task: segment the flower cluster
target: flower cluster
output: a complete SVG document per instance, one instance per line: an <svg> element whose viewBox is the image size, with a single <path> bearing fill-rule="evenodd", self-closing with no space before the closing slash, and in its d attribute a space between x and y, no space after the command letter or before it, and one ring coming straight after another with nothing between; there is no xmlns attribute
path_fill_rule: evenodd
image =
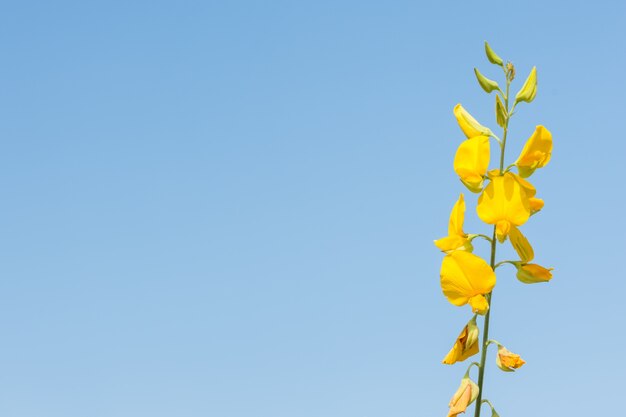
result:
<svg viewBox="0 0 626 417"><path fill-rule="evenodd" d="M476 417L480 416L480 408L483 402L491 403L487 400L481 400L487 348L492 343L497 345L496 365L503 371L511 372L525 364L520 356L511 352L498 342L487 338L490 315L490 302L496 282L496 268L505 264L513 265L517 271L516 278L526 284L551 281L553 270L531 262L535 256L533 248L520 228L544 206L544 201L536 196L537 190L527 179L538 169L545 167L551 159L552 147L552 134L543 125L536 126L514 163L505 167L505 153L510 119L519 103L534 101L537 88L537 68L532 69L526 81L514 98L509 98L509 88L515 76L515 67L510 63L505 63L485 42L485 49L488 60L503 69L506 85L504 92L496 82L474 69L480 87L487 93L495 92L495 104L496 122L503 132L501 139L489 128L481 124L459 103L454 108L453 113L464 136L454 156L453 167L461 182L470 192L478 194L476 212L479 219L492 227L491 237L483 234L469 234L464 231L466 203L462 193L451 210L448 226L448 235L433 242L444 254L440 271L441 287L444 295L450 303L456 306L469 305L474 315L463 328L443 362L450 365L467 359L481 352L480 363L473 361L462 380L461 385L451 400L448 417L452 417L464 412L471 403L476 401ZM498 244L505 244L508 239L519 259L496 262L496 249ZM473 240L479 237L489 242L491 251L489 262L474 253ZM500 146L499 167L490 169L492 139ZM472 364L478 367L478 383L474 383L468 375ZM480 342L477 315L484 316L484 334ZM492 405L492 416L497 414Z"/></svg>

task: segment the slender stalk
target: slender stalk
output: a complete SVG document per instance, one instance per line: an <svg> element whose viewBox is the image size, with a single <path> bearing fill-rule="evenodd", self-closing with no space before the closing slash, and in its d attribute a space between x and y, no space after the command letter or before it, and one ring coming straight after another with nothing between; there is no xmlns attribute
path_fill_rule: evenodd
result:
<svg viewBox="0 0 626 417"><path fill-rule="evenodd" d="M486 295L489 307L485 315L483 330L481 356L477 386L479 387L479 392L476 401L474 417L480 417L483 389L484 375L489 337L488 338L490 317L492 310L492 292ZM500 145L501 149L500 156L500 163L499 165L500 175L504 175L504 163L505 149L507 137L510 114L509 109L509 93L511 80L507 71L505 69L506 87L506 94L504 98L504 105L507 112L503 129L503 136ZM496 225L494 225L491 243L490 266L495 272L496 248L497 243L496 234Z"/></svg>

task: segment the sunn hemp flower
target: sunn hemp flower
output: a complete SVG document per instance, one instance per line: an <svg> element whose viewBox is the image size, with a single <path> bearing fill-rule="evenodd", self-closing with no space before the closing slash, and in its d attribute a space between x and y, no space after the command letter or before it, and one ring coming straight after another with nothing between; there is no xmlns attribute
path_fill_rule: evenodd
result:
<svg viewBox="0 0 626 417"><path fill-rule="evenodd" d="M489 233L467 233L464 229L466 199L461 193L449 216L447 235L435 241L435 245L444 253L440 273L441 289L446 299L454 306L470 305L473 316L463 328L443 360L444 364L453 365L480 354L480 358L470 364L450 402L447 417L452 417L465 412L471 403L475 403L474 417L480 417L482 403L487 403L491 408L492 416L498 415L490 401L482 398L488 345L497 343L496 365L506 373L520 368L525 362L519 355L511 352L499 343L489 339L489 324L492 312L490 306L496 281L496 269L507 264L515 267L515 277L524 284L547 282L552 279L552 269L533 263L535 252L529 240L522 231L524 224L544 207L544 201L536 197L537 189L527 178L550 163L552 152L552 133L545 127L539 124L524 145L513 138L508 147L517 146L522 149L517 159L508 166L504 161L511 117L520 103L530 103L535 99L537 91L537 71L535 66L515 96L511 95L510 88L515 76L515 66L510 62L505 62L485 41L485 51L488 61L503 72L503 87L475 68L474 73L480 87L488 94L494 94L495 124L503 130L499 138L489 127L479 122L460 103L454 107L453 112L462 133L453 161L453 168L461 183L472 193L478 194L476 212L479 219L488 226ZM497 261L497 245L505 244L508 239L518 259ZM477 238L485 239L490 253L487 260L474 253L473 241ZM499 146L499 162L490 169L492 140L494 146ZM477 366L478 375L476 384L470 377L471 366ZM477 315L483 315L481 331L477 322ZM499 279L513 279L512 274L499 277Z"/></svg>

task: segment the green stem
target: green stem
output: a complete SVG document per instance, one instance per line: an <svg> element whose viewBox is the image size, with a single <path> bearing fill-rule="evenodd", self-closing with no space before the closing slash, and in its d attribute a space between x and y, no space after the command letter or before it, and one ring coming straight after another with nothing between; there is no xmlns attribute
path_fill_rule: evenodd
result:
<svg viewBox="0 0 626 417"><path fill-rule="evenodd" d="M487 353L490 316L492 311L492 292L486 295L489 307L485 315L482 340L482 348L478 380L477 384L479 388L479 392L476 401L475 412L474 417L480 417L483 389L484 375ZM503 135L501 143L500 163L499 167L500 171L500 175L504 175L504 160L509 121L510 117L509 104L509 93L511 80L507 73L506 77L506 95L504 98L504 103L507 115L503 129ZM494 224L491 245L490 266L495 272L496 247L497 243L496 234L496 227Z"/></svg>

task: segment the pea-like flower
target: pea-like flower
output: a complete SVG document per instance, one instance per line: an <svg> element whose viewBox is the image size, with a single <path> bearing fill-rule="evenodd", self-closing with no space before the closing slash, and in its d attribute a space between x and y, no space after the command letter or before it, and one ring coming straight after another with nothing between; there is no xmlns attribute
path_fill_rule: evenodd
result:
<svg viewBox="0 0 626 417"><path fill-rule="evenodd" d="M451 349L441 363L450 365L457 362L461 362L474 355L479 352L479 330L476 324L476 316L474 316L466 325L460 333Z"/></svg>
<svg viewBox="0 0 626 417"><path fill-rule="evenodd" d="M528 139L515 164L518 167L519 175L524 178L528 177L538 168L544 167L549 163L553 146L551 133L543 126L539 125L536 128L532 136Z"/></svg>
<svg viewBox="0 0 626 417"><path fill-rule="evenodd" d="M461 104L457 104L454 108L453 112L461 129L468 139L477 136L489 136L493 134L490 129L482 125L463 108Z"/></svg>
<svg viewBox="0 0 626 417"><path fill-rule="evenodd" d="M530 263L516 262L515 265L517 267L517 271L516 276L519 281L526 284L530 284L550 281L552 278L552 272L553 268L546 268L540 265Z"/></svg>
<svg viewBox="0 0 626 417"><path fill-rule="evenodd" d="M463 230L464 218L466 207L463 194L460 194L458 201L454 205L450 215L448 229L448 236L434 241L435 245L444 252L448 253L455 250L465 250L471 252L473 251L473 247L467 235Z"/></svg>
<svg viewBox="0 0 626 417"><path fill-rule="evenodd" d="M498 367L502 370L506 372L512 372L524 365L525 361L517 354L511 352L503 346L499 344L496 359L496 363Z"/></svg>
<svg viewBox="0 0 626 417"><path fill-rule="evenodd" d="M462 182L469 190L475 193L479 193L483 187L484 177L488 169L490 158L490 144L488 136L475 136L464 141L460 144L454 158L454 169Z"/></svg>
<svg viewBox="0 0 626 417"><path fill-rule="evenodd" d="M471 253L464 251L454 251L443 258L440 274L442 291L450 303L457 306L461 306L469 303L474 313L483 314L488 310L489 306L485 295L490 293L496 284L496 276L492 268L481 258Z"/></svg>
<svg viewBox="0 0 626 417"><path fill-rule="evenodd" d="M493 176L490 183L485 188L478 199L477 212L480 219L488 224L492 224L496 226L496 236L500 242L504 242L508 235L512 226L519 226L525 223L528 219L531 213L528 191L526 187L522 185L512 173L508 172L501 176Z"/></svg>
<svg viewBox="0 0 626 417"><path fill-rule="evenodd" d="M469 405L478 398L479 389L478 385L475 383L466 375L461 381L460 385L450 401L449 406L449 411L447 417L456 417L459 413L464 413Z"/></svg>

